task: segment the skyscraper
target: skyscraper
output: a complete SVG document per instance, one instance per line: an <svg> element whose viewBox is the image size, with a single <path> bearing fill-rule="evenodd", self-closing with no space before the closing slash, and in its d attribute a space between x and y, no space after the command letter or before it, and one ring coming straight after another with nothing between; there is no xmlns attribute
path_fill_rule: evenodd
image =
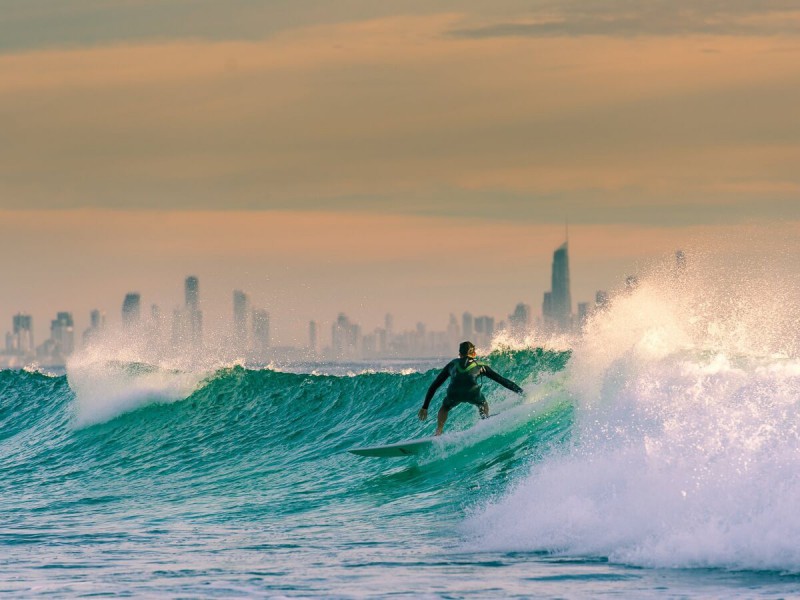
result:
<svg viewBox="0 0 800 600"><path fill-rule="evenodd" d="M317 323L313 320L309 322L309 349L312 354L316 354L318 346L318 338Z"/></svg>
<svg viewBox="0 0 800 600"><path fill-rule="evenodd" d="M509 322L512 335L518 338L525 336L528 332L530 321L530 306L523 303L518 303L515 308L514 312L509 317Z"/></svg>
<svg viewBox="0 0 800 600"><path fill-rule="evenodd" d="M32 318L33 316L19 313L13 316L13 327L12 332L6 336L6 349L7 353L12 354L26 355L34 351L34 344Z"/></svg>
<svg viewBox="0 0 800 600"><path fill-rule="evenodd" d="M546 323L561 330L566 330L570 328L572 319L568 248L568 242L564 242L553 254L551 282L551 291L545 294L543 305L543 315Z"/></svg>
<svg viewBox="0 0 800 600"><path fill-rule="evenodd" d="M249 307L249 300L247 294L240 290L234 290L233 295L233 312L234 334L234 346L240 349L247 349L248 333L247 326Z"/></svg>
<svg viewBox="0 0 800 600"><path fill-rule="evenodd" d="M134 292L126 294L122 307L122 318L123 326L127 328L137 325L140 320L140 305L141 299L139 293Z"/></svg>
<svg viewBox="0 0 800 600"><path fill-rule="evenodd" d="M72 314L68 312L59 312L56 319L51 322L51 340L54 342L55 352L62 357L69 356L74 350L74 324Z"/></svg>
<svg viewBox="0 0 800 600"><path fill-rule="evenodd" d="M97 309L95 309L90 312L90 326L83 333L83 343L88 344L96 339L105 326L105 314Z"/></svg>
<svg viewBox="0 0 800 600"><path fill-rule="evenodd" d="M185 291L187 326L188 341L192 347L196 348L202 345L202 313L199 309L199 282L197 277L193 276L188 276L185 281Z"/></svg>
<svg viewBox="0 0 800 600"><path fill-rule="evenodd" d="M468 312L464 312L462 316L462 326L463 336L465 340L471 340L474 336L474 319L472 314Z"/></svg>
<svg viewBox="0 0 800 600"><path fill-rule="evenodd" d="M191 310L198 310L199 292L199 279L195 276L188 276L185 281L185 306Z"/></svg>

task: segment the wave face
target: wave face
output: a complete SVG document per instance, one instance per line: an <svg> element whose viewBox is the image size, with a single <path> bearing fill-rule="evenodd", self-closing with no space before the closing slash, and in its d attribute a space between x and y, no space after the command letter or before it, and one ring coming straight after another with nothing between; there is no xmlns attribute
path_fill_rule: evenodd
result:
<svg viewBox="0 0 800 600"><path fill-rule="evenodd" d="M534 454L561 443L569 434L572 406L565 402L536 407L490 382L484 388L494 410L506 412L470 430L479 418L471 406L454 410L448 428L456 434L432 454L415 463L367 460L345 453L348 448L430 435L436 422L420 423L415 414L436 371L368 372L338 376L226 367L202 375L149 364L96 360L72 363L65 377L26 372L0 372L0 470L4 492L0 500L7 527L0 537L0 548L36 547L0 568L0 578L52 563L75 569L104 562L103 547L125 547L124 558L155 582L161 577L165 553L180 565L187 561L186 548L235 548L263 564L265 552L278 552L270 560L290 572L284 558L296 565L328 547L320 565L337 559L336 543L358 550L370 539L376 544L416 539L420 519L452 523L464 506L489 493L497 494L527 467ZM570 353L538 350L508 351L489 357L498 370L521 382L541 381L554 389ZM65 565L64 544L74 544L77 564ZM55 588L50 591L73 594L76 588ZM30 588L18 588L17 593L36 593ZM195 566L170 570L194 572Z"/></svg>

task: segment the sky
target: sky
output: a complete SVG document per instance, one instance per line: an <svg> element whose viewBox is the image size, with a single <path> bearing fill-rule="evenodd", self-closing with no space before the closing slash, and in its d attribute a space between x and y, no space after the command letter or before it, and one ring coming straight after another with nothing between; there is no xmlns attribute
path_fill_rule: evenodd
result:
<svg viewBox="0 0 800 600"><path fill-rule="evenodd" d="M401 1L381 4L373 1L131 0L4 0L0 25L0 333L18 310L33 313L38 343L57 310L70 310L81 328L96 307L118 322L123 295L131 290L168 311L182 303L183 278L198 275L208 320L230 321L232 289L242 289L271 313L276 343L303 345L308 319L328 325L341 310L370 330L390 311L401 328L423 321L443 329L450 311L505 316L522 300L540 312L553 250L563 242L568 220L574 301L586 301L679 248L738 245L775 240L777 253L800 231L800 8L796 1L760 0L585 0Z"/></svg>

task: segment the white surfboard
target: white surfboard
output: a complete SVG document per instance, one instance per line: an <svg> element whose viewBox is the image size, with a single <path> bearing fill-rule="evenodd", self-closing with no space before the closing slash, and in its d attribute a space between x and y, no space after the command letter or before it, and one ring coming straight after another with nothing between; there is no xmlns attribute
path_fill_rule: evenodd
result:
<svg viewBox="0 0 800 600"><path fill-rule="evenodd" d="M409 440L386 445L358 448L354 448L347 450L351 453L362 456L377 457L404 457L418 455L431 448L436 440L435 436L413 440Z"/></svg>

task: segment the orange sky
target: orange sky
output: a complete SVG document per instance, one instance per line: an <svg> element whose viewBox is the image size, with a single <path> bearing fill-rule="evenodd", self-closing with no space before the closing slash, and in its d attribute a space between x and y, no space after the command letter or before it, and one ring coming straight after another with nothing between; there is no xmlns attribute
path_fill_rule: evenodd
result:
<svg viewBox="0 0 800 600"><path fill-rule="evenodd" d="M437 326L451 309L506 315L520 299L538 308L549 283L549 260L569 219L575 300L589 300L595 289L611 287L652 258L674 250L780 225L790 232L800 220L800 16L771 1L722 7L711 1L636 4L561 2L401 2L387 7L358 0L338 7L310 1L277 9L234 0L224 8L200 1L170 7L137 0L113 6L78 0L67 6L44 0L33 11L20 4L0 15L0 263L7 275L0 301L0 328L17 309L35 312L40 341L55 310L74 310L79 321L96 305L116 317L123 293L135 288L168 310L180 301L182 278L191 272L202 277L211 307L227 318L230 290L241 286L276 315L276 333L289 341L303 334L307 319L329 320L344 309L372 328L387 309L409 324L420 318Z"/></svg>

